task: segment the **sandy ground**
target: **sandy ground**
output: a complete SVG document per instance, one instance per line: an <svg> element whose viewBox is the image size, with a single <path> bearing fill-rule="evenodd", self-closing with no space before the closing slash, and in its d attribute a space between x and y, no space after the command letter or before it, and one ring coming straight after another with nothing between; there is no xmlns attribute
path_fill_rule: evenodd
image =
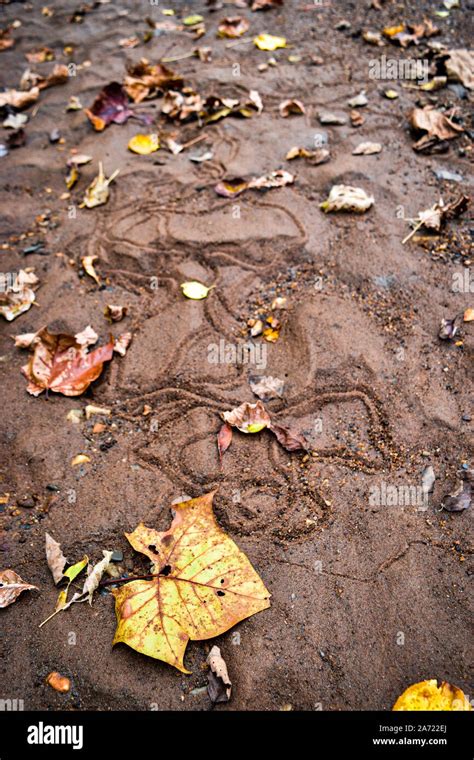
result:
<svg viewBox="0 0 474 760"><path fill-rule="evenodd" d="M336 2L308 11L303 0L285 0L285 7L262 14L227 6L213 13L202 3L169 2L179 15L202 12L208 33L197 43L189 33L166 33L127 51L118 40L147 31L146 15L163 22L160 7L123 0L91 9L80 24L69 23L75 3L51 1L52 18L40 14L44 2L12 3L1 8L2 25L21 18L15 47L1 53L1 85L15 88L27 64L24 53L46 43L64 63L63 46L74 45L74 62L91 61L65 84L42 92L37 112L26 126L27 144L1 159L2 272L33 265L41 281L36 307L2 328L0 373L2 386L1 491L11 495L2 507L1 566L13 568L37 587L1 613L1 698L23 698L26 709L208 710L205 663L209 642L190 643L186 657L190 677L121 645L111 649L115 623L112 595L104 591L91 606L77 605L39 629L38 624L53 610L57 594L44 557L44 533L52 533L70 559L99 558L104 547L125 552L121 570L134 574L144 566L122 535L141 522L164 530L170 523L170 503L183 494L196 496L216 487L217 519L249 557L272 594L272 607L217 638L233 681L233 698L222 710L388 709L408 684L427 678L445 679L470 693L469 623L470 511L451 515L438 508L470 454L474 331L466 324L462 348L437 340L439 321L473 305L472 294L452 292L452 273L467 271L469 214L448 226L442 251L402 240L409 230L407 220L439 199L469 191L469 137L461 137L441 156L414 153L406 115L417 102L456 106L468 127L468 102L450 88L428 94L400 87L397 101L381 98L382 83L368 78L368 61L375 56L413 54L367 45L356 32L404 20L420 21L435 3L384 3L383 10L368 9L370 2ZM143 158L126 151L129 138L143 129L134 119L96 134L82 111L64 112L71 94L88 107L104 84L123 79L126 61L177 56L199 45L213 47L213 61L187 58L172 65L198 92L240 97L257 88L264 102L264 113L251 119L229 118L201 129L195 122L176 129L180 142L207 134L193 150L212 149L213 160L193 165L186 150L176 157L164 150ZM125 358L116 357L83 398L29 396L20 369L27 354L14 347L10 336L47 325L75 333L91 323L102 339L130 328L135 337ZM237 435L220 468L215 441L220 412L254 397L247 381L251 374L269 374L285 380L284 398L267 404L274 414L305 432L317 456L285 452L269 434ZM208 363L208 346L223 340L234 344L245 340L247 319L278 294L289 298L281 339L267 346L266 367ZM293 47L273 54L279 65L262 72L256 67L272 56L248 44L229 48L215 33L220 18L237 13L250 19L250 35L264 31L286 36ZM385 484L417 486L427 464L433 465L438 480L428 509L370 504L371 488ZM295 172L295 185L262 193L249 191L235 201L217 197L212 187L223 176L261 174L279 168ZM356 184L375 196L375 205L366 215L324 215L318 207L334 183ZM91 210L76 208L95 172L101 159L108 173L121 169L107 205ZM365 124L321 127L316 116L322 108L349 115L347 100L366 88ZM284 160L293 145L309 145L322 130L327 133L332 160L321 166ZM463 48L469 37L467 1L438 22L446 45ZM92 402L113 409L104 433L92 434L93 420L76 426L65 420L69 410ZM65 165L71 147L94 157L68 200L63 200ZM184 300L178 285L189 278L217 284L205 302ZM100 289L80 272L80 256L98 255L97 270L107 285ZM61 696L43 682L52 669L72 677L72 692ZM102 311L110 302L127 304L130 315L110 329ZM281 119L277 106L284 98L300 98L307 114ZM352 156L353 147L366 139L384 144L379 156ZM437 167L461 173L463 184L437 180ZM92 462L78 469L69 464L78 452L88 453ZM65 143L50 145L47 135L57 126ZM42 253L24 254L25 247L42 241ZM15 502L35 495L33 509ZM156 99L143 109L158 114ZM334 30L343 18L352 28Z"/></svg>

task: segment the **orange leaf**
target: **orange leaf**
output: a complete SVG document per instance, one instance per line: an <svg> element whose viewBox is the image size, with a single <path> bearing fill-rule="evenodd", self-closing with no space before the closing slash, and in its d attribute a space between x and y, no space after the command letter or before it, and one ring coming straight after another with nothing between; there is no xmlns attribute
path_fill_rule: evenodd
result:
<svg viewBox="0 0 474 760"><path fill-rule="evenodd" d="M153 572L158 575L151 580L135 580L113 591L116 603L117 627L113 644L123 642L137 651L165 662L185 673L189 673L182 662L188 641L210 639L223 633L245 618L269 607L269 593L245 555L217 524L212 507L214 491L200 497L174 505L174 518L169 531L159 532L140 524L132 534L125 534L134 549L146 555L153 563Z"/></svg>
<svg viewBox="0 0 474 760"><path fill-rule="evenodd" d="M69 396L81 395L95 379L99 377L103 369L104 362L112 360L114 342L112 337L107 344L87 353L87 346L80 343L75 336L64 334L51 334L44 328L34 336L31 346L33 353L27 364L22 367L22 372L29 381L27 389L29 393L36 396L46 389Z"/></svg>

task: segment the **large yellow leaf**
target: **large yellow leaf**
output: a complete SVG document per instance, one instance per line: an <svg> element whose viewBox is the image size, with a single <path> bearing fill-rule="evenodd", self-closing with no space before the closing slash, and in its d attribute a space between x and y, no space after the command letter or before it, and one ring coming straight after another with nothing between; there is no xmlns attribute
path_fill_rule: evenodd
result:
<svg viewBox="0 0 474 760"><path fill-rule="evenodd" d="M159 574L151 580L132 581L114 591L118 624L113 644L123 642L139 652L168 663L185 673L191 672L184 667L183 658L188 641L209 639L223 633L240 621L268 607L270 594L245 555L217 524L212 509L213 491L198 498L174 505L174 518L169 531L159 532L140 524L133 533L126 535L133 548L149 557L154 564L153 573Z"/></svg>

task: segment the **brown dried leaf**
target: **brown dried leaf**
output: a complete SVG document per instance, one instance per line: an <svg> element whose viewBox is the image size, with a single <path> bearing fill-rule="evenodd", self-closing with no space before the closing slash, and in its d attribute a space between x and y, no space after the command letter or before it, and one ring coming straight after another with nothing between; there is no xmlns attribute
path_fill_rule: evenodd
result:
<svg viewBox="0 0 474 760"><path fill-rule="evenodd" d="M4 608L15 602L16 600L23 591L28 590L36 589L36 586L26 583L17 573L10 569L0 571L0 608Z"/></svg>
<svg viewBox="0 0 474 760"><path fill-rule="evenodd" d="M47 532L45 535L45 543L46 555L48 566L52 573L55 584L56 584L64 577L64 569L67 563L67 558L63 555L60 544L53 539Z"/></svg>

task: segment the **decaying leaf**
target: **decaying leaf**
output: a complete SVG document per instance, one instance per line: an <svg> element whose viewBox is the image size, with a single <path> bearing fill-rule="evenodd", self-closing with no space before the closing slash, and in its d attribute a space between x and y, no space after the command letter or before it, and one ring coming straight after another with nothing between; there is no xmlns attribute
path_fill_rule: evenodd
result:
<svg viewBox="0 0 474 760"><path fill-rule="evenodd" d="M113 351L124 357L128 348L131 342L133 337L131 332L126 332L121 335L117 338L116 338L114 342Z"/></svg>
<svg viewBox="0 0 474 760"><path fill-rule="evenodd" d="M273 51L279 48L286 48L286 38L272 35L264 33L262 33L255 37L253 41L256 46L261 50L266 51Z"/></svg>
<svg viewBox="0 0 474 760"><path fill-rule="evenodd" d="M26 91L11 89L0 93L0 108L7 106L11 106L19 110L21 110L28 107L37 101L40 93L39 87L37 85Z"/></svg>
<svg viewBox="0 0 474 760"><path fill-rule="evenodd" d="M374 198L366 193L363 189L344 185L336 185L332 187L327 200L320 204L320 208L326 212L343 211L351 211L363 213L369 209L374 204Z"/></svg>
<svg viewBox="0 0 474 760"><path fill-rule="evenodd" d="M439 686L437 679L430 679L414 684L407 688L394 704L393 711L467 711L472 710L469 700L464 694L462 690L443 681Z"/></svg>
<svg viewBox="0 0 474 760"><path fill-rule="evenodd" d="M461 82L464 87L470 90L474 89L474 52L464 49L448 50L446 59L443 62L448 78L454 81Z"/></svg>
<svg viewBox="0 0 474 760"><path fill-rule="evenodd" d="M464 473L463 474L463 478L459 480L453 492L444 497L442 504L443 509L450 512L460 512L470 508L472 501L472 478Z"/></svg>
<svg viewBox="0 0 474 760"><path fill-rule="evenodd" d="M227 667L218 646L214 645L209 654L206 661L210 669L208 676L208 685L207 689L210 700L214 704L228 702L231 696L232 684L229 677Z"/></svg>
<svg viewBox="0 0 474 760"><path fill-rule="evenodd" d="M279 112L281 117L285 118L291 115L301 115L306 113L305 108L302 102L298 100L285 100L279 104Z"/></svg>
<svg viewBox="0 0 474 760"><path fill-rule="evenodd" d="M27 364L22 367L22 372L29 382L26 390L32 395L37 396L45 390L49 390L68 396L74 396L82 394L94 380L98 378L103 369L104 362L112 360L113 351L113 338L107 344L89 352L86 346L77 341L77 336L62 334L50 334L46 326L34 335L28 347L33 351L32 355Z"/></svg>
<svg viewBox="0 0 474 760"><path fill-rule="evenodd" d="M29 310L36 298L35 293L31 286L38 284L38 279L32 271L20 270L14 279L9 285L6 276L1 277L4 281L3 286L0 290L0 314L8 321L12 321L21 314Z"/></svg>
<svg viewBox="0 0 474 760"><path fill-rule="evenodd" d="M358 108L366 106L368 104L368 100L364 89L362 92L347 101L348 106L351 108Z"/></svg>
<svg viewBox="0 0 474 760"><path fill-rule="evenodd" d="M128 144L128 149L133 152L142 155L148 155L158 150L160 146L160 142L157 133L152 134L138 134L131 138Z"/></svg>
<svg viewBox="0 0 474 760"><path fill-rule="evenodd" d="M104 310L104 314L105 318L112 322L116 322L121 321L125 317L128 312L128 307L116 304L107 304Z"/></svg>
<svg viewBox="0 0 474 760"><path fill-rule="evenodd" d="M23 591L35 589L38 587L27 583L14 571L10 569L7 569L0 572L0 608L4 608L15 602L16 600Z"/></svg>
<svg viewBox="0 0 474 760"><path fill-rule="evenodd" d="M235 17L226 17L219 23L218 30L218 35L222 37L232 38L236 38L240 37L247 32L250 26L248 20L243 17L233 16Z"/></svg>
<svg viewBox="0 0 474 760"><path fill-rule="evenodd" d="M125 534L134 549L148 557L153 563L152 572L158 574L153 579L132 581L113 591L116 604L117 628L113 644L124 643L137 651L168 663L184 673L190 672L184 666L183 659L188 640L207 640L223 633L240 621L269 607L269 593L247 558L217 524L212 507L214 492L173 505L174 518L169 531L159 532L140 524L132 534Z"/></svg>
<svg viewBox="0 0 474 760"><path fill-rule="evenodd" d="M96 131L103 131L110 123L123 124L133 115L133 111L129 108L127 94L119 82L112 82L104 87L94 101L90 109L85 109L86 114L93 125Z"/></svg>
<svg viewBox="0 0 474 760"><path fill-rule="evenodd" d="M93 593L98 587L104 573L110 564L113 553L112 551L103 550L103 559L101 560L89 570L88 575L83 585L82 595L86 595L90 605L92 604Z"/></svg>
<svg viewBox="0 0 474 760"><path fill-rule="evenodd" d="M295 432L286 426L273 422L269 414L261 400L254 403L245 402L232 410L221 414L224 421L229 425L236 428L244 433L257 433L266 428L273 432L280 444L289 451L306 450L307 446L303 436Z"/></svg>
<svg viewBox="0 0 474 760"><path fill-rule="evenodd" d="M184 296L192 300L201 300L207 297L210 290L214 288L215 286L208 287L199 282L195 281L189 281L181 284L180 286Z"/></svg>
<svg viewBox="0 0 474 760"><path fill-rule="evenodd" d="M234 178L220 181L214 188L217 194L228 198L234 197L249 189L267 189L283 187L294 182L294 176L290 173L284 170L277 170L265 175L247 180L240 178Z"/></svg>
<svg viewBox="0 0 474 760"><path fill-rule="evenodd" d="M83 200L79 207L93 208L106 203L109 196L109 186L116 177L120 170L116 170L109 178L106 178L103 172L102 162L99 162L99 173L86 190Z"/></svg>
<svg viewBox="0 0 474 760"><path fill-rule="evenodd" d="M271 425L271 419L261 400L253 404L246 402L230 411L221 413L223 420L229 425L236 428L244 433L257 433Z"/></svg>
<svg viewBox="0 0 474 760"><path fill-rule="evenodd" d="M423 108L415 108L411 113L409 118L412 128L417 132L421 132L425 133L413 146L414 150L421 151L428 150L434 147L439 143L444 141L448 141L457 137L464 131L463 127L454 123L443 113L435 109L434 106L428 105Z"/></svg>
<svg viewBox="0 0 474 760"><path fill-rule="evenodd" d="M382 148L381 144L377 143L367 142L363 142L358 145L352 152L353 155L369 155L376 154L381 152Z"/></svg>
<svg viewBox="0 0 474 760"><path fill-rule="evenodd" d="M312 150L301 147L295 147L291 148L286 155L286 160L292 160L296 158L306 158L311 165L318 165L324 163L330 160L330 151L324 148L320 148Z"/></svg>
<svg viewBox="0 0 474 760"><path fill-rule="evenodd" d="M432 230L439 231L446 220L453 219L462 214L468 207L470 200L468 196L462 194L448 204L444 203L442 198L430 208L419 212L417 218L410 220L413 226L413 230L405 238L402 242L405 243L422 227Z"/></svg>
<svg viewBox="0 0 474 760"><path fill-rule="evenodd" d="M95 270L94 266L94 262L98 260L98 255L88 255L81 258L81 263L84 270L100 287L101 284L100 279Z"/></svg>
<svg viewBox="0 0 474 760"><path fill-rule="evenodd" d="M145 58L137 63L131 64L127 68L128 72L124 80L124 89L128 95L135 103L139 103L146 99L157 96L159 94L171 89L176 90L180 90L184 84L182 76L176 74L165 66L161 64L152 65Z"/></svg>
<svg viewBox="0 0 474 760"><path fill-rule="evenodd" d="M58 584L60 580L64 577L64 569L67 563L67 558L63 555L60 544L53 539L47 532L45 535L45 543L46 555L48 566L52 573L55 584Z"/></svg>
<svg viewBox="0 0 474 760"><path fill-rule="evenodd" d="M278 378L270 376L262 376L254 378L249 378L249 384L253 393L264 402L275 398L280 398L283 396L284 382Z"/></svg>
<svg viewBox="0 0 474 760"><path fill-rule="evenodd" d="M450 340L454 338L458 331L457 321L458 319L456 316L454 319L450 319L442 318L440 326L438 336L441 340Z"/></svg>

